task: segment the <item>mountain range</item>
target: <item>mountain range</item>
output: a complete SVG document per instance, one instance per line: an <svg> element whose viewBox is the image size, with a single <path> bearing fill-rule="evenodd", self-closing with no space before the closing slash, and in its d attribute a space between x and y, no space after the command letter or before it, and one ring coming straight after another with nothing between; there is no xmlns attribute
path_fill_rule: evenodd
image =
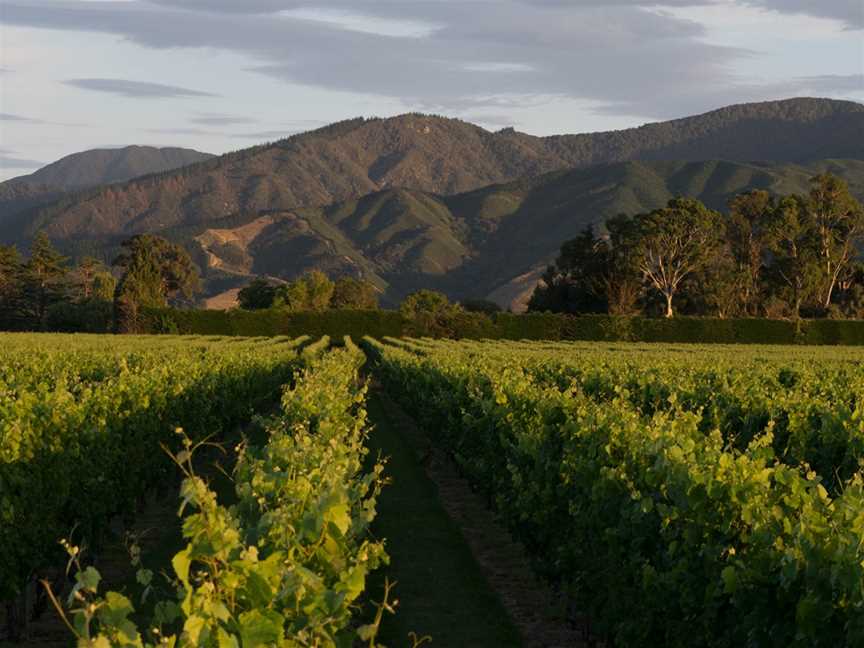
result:
<svg viewBox="0 0 864 648"><path fill-rule="evenodd" d="M23 244L40 228L71 254L94 253L108 259L125 237L142 232L158 233L185 244L202 267L209 296L238 288L254 273L288 279L313 267L367 277L381 287L385 303L393 303L408 291L422 286L440 288L455 298L491 296L505 305L524 298L544 265L554 257L561 242L617 213L650 210L676 195L694 196L720 209L732 194L759 186L780 193L806 190L811 175L829 169L848 180L859 197L864 190L864 105L818 98L731 106L699 116L606 133L537 137L507 129L493 133L460 120L415 114L385 119L355 119L240 152L199 160L172 170L154 168L150 174L122 182L107 174L117 166L103 163L100 173L76 171L69 160L32 174L26 185L56 187L40 201L28 196L19 179L0 184L0 239ZM18 191L17 204L32 203L16 210L6 209L1 196Z"/></svg>
<svg viewBox="0 0 864 648"><path fill-rule="evenodd" d="M214 157L213 155L183 148L159 148L147 146L129 146L121 148L95 149L69 155L28 175L17 177L0 184L0 217L7 216L23 211L55 202L66 193L87 188L124 182L140 176L172 170Z"/></svg>

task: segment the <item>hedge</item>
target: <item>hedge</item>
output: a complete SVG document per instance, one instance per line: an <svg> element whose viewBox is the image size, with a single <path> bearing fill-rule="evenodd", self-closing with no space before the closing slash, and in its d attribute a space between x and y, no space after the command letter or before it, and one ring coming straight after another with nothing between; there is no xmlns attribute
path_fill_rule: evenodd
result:
<svg viewBox="0 0 864 648"><path fill-rule="evenodd" d="M145 318L145 332L214 335L255 336L271 336L282 335L295 337L306 334L314 337L329 336L336 340L348 336L358 340L367 335L378 337L392 336L397 337L402 335L406 325L404 318L397 311L375 310L334 310L330 311L290 313L278 310L266 310L248 311L237 309L227 311L205 310L166 309L147 311Z"/></svg>
<svg viewBox="0 0 864 648"><path fill-rule="evenodd" d="M365 336L382 337L426 336L476 339L579 340L684 343L771 344L864 345L864 320L811 320L727 319L684 317L661 319L638 317L629 318L600 315L573 316L549 313L530 313L522 315L503 313L491 315L475 312L463 312L437 319L408 321L398 311L378 310L341 310L295 313L276 310L243 311L169 310L148 311L144 332L250 336L299 335L361 338Z"/></svg>

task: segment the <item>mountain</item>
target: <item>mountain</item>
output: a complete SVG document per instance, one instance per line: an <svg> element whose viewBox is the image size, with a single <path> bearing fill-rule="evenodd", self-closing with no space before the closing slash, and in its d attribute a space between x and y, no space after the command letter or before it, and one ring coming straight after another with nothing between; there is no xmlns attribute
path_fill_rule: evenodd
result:
<svg viewBox="0 0 864 648"><path fill-rule="evenodd" d="M16 220L6 218L2 234L6 240L25 239L40 227L58 241L128 235L217 222L227 218L248 218L265 212L334 204L393 187L449 195L552 171L629 160L764 160L798 162L821 158L864 158L864 105L824 99L794 99L783 101L734 106L694 117L607 133L535 137L508 129L493 133L463 121L415 114L386 119L357 119L178 169L72 195L45 209Z"/></svg>
<svg viewBox="0 0 864 648"><path fill-rule="evenodd" d="M14 214L4 213L0 202L0 240L24 244L40 228L70 255L91 254L110 261L122 240L136 233L157 233L186 245L205 273L208 297L228 294L257 274L289 279L310 268L367 277L380 287L388 304L417 287L436 287L456 298L490 296L507 304L529 291L544 265L554 258L561 242L576 235L587 224L601 223L611 215L654 209L678 194L696 197L719 209L735 193L759 186L780 193L806 191L810 176L827 168L850 181L859 196L864 197L864 105L816 98L785 101L739 105L688 118L609 133L536 137L507 129L494 133L459 120L413 114L387 119L356 119L257 147L116 184L75 191ZM34 199L25 192L18 202Z"/></svg>
<svg viewBox="0 0 864 648"><path fill-rule="evenodd" d="M189 149L177 148L159 148L143 146L130 146L116 149L97 149L69 155L26 176L22 176L0 183L0 220L7 219L17 214L54 203L70 191L86 188L123 182L139 176L171 170L208 159L214 156Z"/></svg>
<svg viewBox="0 0 864 648"><path fill-rule="evenodd" d="M65 191L123 182L144 175L169 171L211 158L212 155L185 148L160 148L145 146L129 146L124 148L108 149L95 149L69 155L28 175L13 179L11 183L24 183L58 188Z"/></svg>
<svg viewBox="0 0 864 648"><path fill-rule="evenodd" d="M660 207L677 195L693 196L722 211L732 196L755 187L779 194L807 192L811 176L827 170L847 180L857 196L864 200L864 160L828 160L801 165L782 165L766 163L644 161L619 163L558 172L449 196L399 188L382 190L357 199L322 207L270 212L244 221L221 221L217 227L168 231L170 237L185 241L204 269L213 294L245 284L253 274L289 279L308 269L319 268L334 275L349 274L366 277L382 288L386 302L395 303L409 291L422 287L439 288L455 299L489 297L505 305L516 304L530 292L546 265L555 258L562 242L577 235L587 225L598 225L618 213L637 213Z"/></svg>

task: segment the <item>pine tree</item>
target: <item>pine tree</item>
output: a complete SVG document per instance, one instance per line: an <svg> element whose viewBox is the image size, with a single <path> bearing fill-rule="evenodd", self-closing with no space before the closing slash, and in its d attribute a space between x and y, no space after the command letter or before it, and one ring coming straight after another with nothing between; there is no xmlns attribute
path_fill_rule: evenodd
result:
<svg viewBox="0 0 864 648"><path fill-rule="evenodd" d="M44 330L50 306L62 300L67 292L67 258L61 255L53 246L47 235L39 231L31 244L30 257L23 269L23 292L24 306L29 325L39 330Z"/></svg>

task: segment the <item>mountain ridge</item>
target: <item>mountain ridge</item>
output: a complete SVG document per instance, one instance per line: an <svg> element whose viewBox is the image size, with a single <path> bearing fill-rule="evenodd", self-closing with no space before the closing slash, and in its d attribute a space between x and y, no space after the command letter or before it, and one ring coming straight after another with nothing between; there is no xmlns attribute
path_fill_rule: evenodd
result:
<svg viewBox="0 0 864 648"><path fill-rule="evenodd" d="M214 157L211 153L203 153L192 149L177 147L158 147L139 145L131 145L117 148L96 148L71 154L45 166L30 174L13 178L2 183L40 185L68 191L101 185L120 183L145 175L171 170Z"/></svg>
<svg viewBox="0 0 864 648"><path fill-rule="evenodd" d="M25 239L40 227L57 239L150 232L268 211L330 205L394 186L447 195L558 170L636 159L719 159L799 162L817 158L864 157L864 104L823 99L796 99L732 106L693 117L603 133L537 137L507 129L493 133L464 121L413 113L391 118L353 119L268 144L213 158L171 171L141 177L122 183L77 193L5 227L4 239Z"/></svg>
<svg viewBox="0 0 864 648"><path fill-rule="evenodd" d="M138 233L154 233L185 244L204 271L208 297L236 289L256 274L288 280L311 268L369 278L385 293L385 303L394 303L412 289L435 287L455 298L492 296L504 301L521 297L563 241L611 216L654 209L678 194L701 199L716 209L737 192L760 187L782 194L806 191L811 175L827 169L849 180L855 193L864 198L864 104L816 99L799 99L728 107L699 116L606 133L536 137L508 129L492 132L464 121L413 113L392 118L352 119L282 140L114 184L62 194L45 205L19 185L19 200L31 201L31 207L11 216L0 211L0 238L23 245L41 228L71 256L90 254L110 261L122 240Z"/></svg>

